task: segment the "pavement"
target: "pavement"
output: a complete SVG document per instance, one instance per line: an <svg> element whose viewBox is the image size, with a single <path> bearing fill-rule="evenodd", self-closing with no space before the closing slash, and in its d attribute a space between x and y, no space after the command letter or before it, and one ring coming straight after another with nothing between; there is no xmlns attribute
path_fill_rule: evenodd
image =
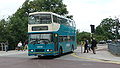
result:
<svg viewBox="0 0 120 68"><path fill-rule="evenodd" d="M83 53L84 48L82 47L82 48L80 46L75 50L75 53L72 54L74 57L77 57L77 58L82 58L82 59L93 60L93 61L107 62L107 63L116 63L116 64L120 64L120 57L119 56L116 56L112 54L108 51L108 45L107 44L99 44L97 45L96 54L93 54L93 52L91 51L89 53ZM81 50L81 49L83 49Z"/></svg>
<svg viewBox="0 0 120 68"><path fill-rule="evenodd" d="M15 50L11 50L7 52L5 51L0 51L0 56L4 56L13 55L17 55L27 53L27 49L26 51L19 51Z"/></svg>

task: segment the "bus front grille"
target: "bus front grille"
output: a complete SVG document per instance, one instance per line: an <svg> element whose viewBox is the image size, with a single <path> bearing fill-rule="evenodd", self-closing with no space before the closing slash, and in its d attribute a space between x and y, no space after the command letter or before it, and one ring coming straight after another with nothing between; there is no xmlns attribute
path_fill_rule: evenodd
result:
<svg viewBox="0 0 120 68"><path fill-rule="evenodd" d="M44 52L44 49L36 49L35 52Z"/></svg>

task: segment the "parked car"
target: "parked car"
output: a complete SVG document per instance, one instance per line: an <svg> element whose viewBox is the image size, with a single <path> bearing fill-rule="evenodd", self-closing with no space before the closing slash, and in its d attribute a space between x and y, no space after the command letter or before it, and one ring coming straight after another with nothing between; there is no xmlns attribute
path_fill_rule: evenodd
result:
<svg viewBox="0 0 120 68"><path fill-rule="evenodd" d="M107 40L106 43L112 43L112 40Z"/></svg>
<svg viewBox="0 0 120 68"><path fill-rule="evenodd" d="M100 43L98 44L106 44L106 41L102 40L98 42Z"/></svg>

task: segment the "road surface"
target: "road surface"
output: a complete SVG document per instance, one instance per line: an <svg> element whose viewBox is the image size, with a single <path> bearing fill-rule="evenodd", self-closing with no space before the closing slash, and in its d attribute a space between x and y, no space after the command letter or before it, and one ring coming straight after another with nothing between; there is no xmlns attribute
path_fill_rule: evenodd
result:
<svg viewBox="0 0 120 68"><path fill-rule="evenodd" d="M102 62L94 60L84 59L86 58L80 58L73 55L76 53L68 53L60 57L46 57L38 58L33 56L31 57L32 56L27 56L27 52L22 52L24 53L18 52L17 54L17 50L15 54L14 52L12 55L12 51L10 54L7 53L0 56L0 68L120 68L120 64L112 63Z"/></svg>

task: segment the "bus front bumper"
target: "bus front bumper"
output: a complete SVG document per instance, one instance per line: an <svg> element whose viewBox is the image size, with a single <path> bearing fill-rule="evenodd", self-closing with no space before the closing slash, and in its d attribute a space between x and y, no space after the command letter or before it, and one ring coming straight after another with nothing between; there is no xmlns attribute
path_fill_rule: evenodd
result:
<svg viewBox="0 0 120 68"><path fill-rule="evenodd" d="M28 52L28 56L53 56L58 55L58 51L54 51L56 52Z"/></svg>

